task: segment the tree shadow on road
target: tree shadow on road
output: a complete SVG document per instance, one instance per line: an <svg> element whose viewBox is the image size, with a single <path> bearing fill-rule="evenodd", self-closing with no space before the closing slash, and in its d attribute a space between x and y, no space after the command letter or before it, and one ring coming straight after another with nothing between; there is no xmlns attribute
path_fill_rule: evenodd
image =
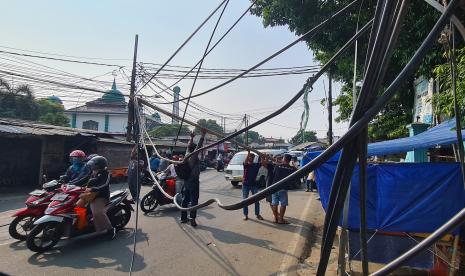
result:
<svg viewBox="0 0 465 276"><path fill-rule="evenodd" d="M97 237L81 238L77 238L67 241L61 241L56 249L45 253L37 253L28 258L28 262L33 265L41 267L47 267L51 266L60 267L66 267L76 269L99 269L103 268L112 269L119 272L129 272L132 253L133 236L134 234L133 229L126 229L119 232L114 240L108 241L101 240ZM144 269L146 265L142 256L136 253L132 271L140 271ZM138 243L143 242L147 240L147 234L142 232L139 228L137 233Z"/></svg>

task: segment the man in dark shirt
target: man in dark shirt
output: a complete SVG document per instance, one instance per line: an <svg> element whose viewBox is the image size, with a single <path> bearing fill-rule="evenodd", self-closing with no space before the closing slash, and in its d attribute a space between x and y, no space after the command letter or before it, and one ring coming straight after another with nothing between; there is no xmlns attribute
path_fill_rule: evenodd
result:
<svg viewBox="0 0 465 276"><path fill-rule="evenodd" d="M193 155L188 157L187 163L189 166L190 172L188 178L184 180L184 185L182 193L183 194L182 207L188 207L189 203L193 206L198 205L199 193L199 187L200 165L200 161L197 153ZM191 153L203 146L204 138L206 133L206 129L202 129L200 138L198 143L196 144L192 141L195 136L193 131L190 136L191 136L186 153L186 156ZM190 212L190 222L193 227L197 226L196 219L196 210ZM183 211L181 213L181 223L186 223L189 221L187 217L187 212Z"/></svg>
<svg viewBox="0 0 465 276"><path fill-rule="evenodd" d="M254 196L258 191L258 186L256 180L257 175L261 164L259 163L254 163L255 155L250 153L249 151L246 159L243 165L244 169L243 176L242 193L244 199L248 197L250 191ZM258 200L255 204L255 215L258 220L263 220L263 218L260 214L260 206ZM243 208L244 220L248 220L248 206Z"/></svg>
<svg viewBox="0 0 465 276"><path fill-rule="evenodd" d="M272 195L272 210L275 218L275 222L279 224L289 224L289 222L283 218L288 204L288 194L287 190L289 185L286 185L283 189L277 192ZM291 161L291 155L285 153L283 163L275 167L274 171L273 184L285 178L291 174L296 171L295 167L290 166L289 162ZM278 212L278 206L280 204L279 214Z"/></svg>

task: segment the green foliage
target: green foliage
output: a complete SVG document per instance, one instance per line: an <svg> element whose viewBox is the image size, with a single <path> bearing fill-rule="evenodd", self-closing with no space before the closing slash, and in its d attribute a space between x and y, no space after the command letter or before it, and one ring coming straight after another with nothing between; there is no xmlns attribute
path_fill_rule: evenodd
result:
<svg viewBox="0 0 465 276"><path fill-rule="evenodd" d="M332 1L304 0L259 0L252 13L262 17L264 26L269 27L285 25L297 35L301 35L312 28L351 1L352 0ZM399 39L384 81L380 93L392 82L414 53L424 39L439 16L438 12L425 3L412 3L408 9ZM371 123L369 134L372 140L384 139L401 137L407 133L403 130L407 124L412 122L411 115L413 107L413 77L398 91L396 97L382 110L377 118ZM308 39L307 44L314 54L314 59L322 64L326 63L333 55L355 32L358 15L358 4L350 12L334 20L321 32ZM338 106L339 115L335 117L337 121L349 121L352 109L352 89L354 46L339 58L333 69L333 78L343 83L343 89L333 103ZM441 46L436 44L424 60L416 74L429 78L435 65L442 63L441 52ZM369 35L365 34L359 41L357 69L357 79L361 81L362 77ZM374 15L376 1L365 1L361 10L359 27L361 27Z"/></svg>
<svg viewBox="0 0 465 276"><path fill-rule="evenodd" d="M292 137L289 141L291 144L296 145L307 142L312 142L317 141L316 132L314 131L305 131L304 133L304 137L302 137L302 130L299 130L294 137Z"/></svg>
<svg viewBox="0 0 465 276"><path fill-rule="evenodd" d="M156 128L149 132L149 135L152 136L157 137L161 137L176 136L179 128L179 125L163 125ZM189 128L185 125L183 125L181 129L180 135L188 135L191 133L190 132Z"/></svg>
<svg viewBox="0 0 465 276"><path fill-rule="evenodd" d="M259 134L259 133L255 131L249 130L248 133L248 143L257 143L261 144L264 143L265 139L264 137Z"/></svg>
<svg viewBox="0 0 465 276"><path fill-rule="evenodd" d="M453 93L451 87L452 83L451 78L450 66L448 62L447 62L436 67L434 71L436 77L440 83L440 92L433 95L432 101L434 110L434 114L444 116L450 118L454 117L454 100ZM463 77L465 73L465 47L456 51L457 63L457 79L456 77L457 83L456 90L458 102L462 115L465 108L465 80ZM446 59L448 58L444 53Z"/></svg>
<svg viewBox="0 0 465 276"><path fill-rule="evenodd" d="M69 119L64 114L64 109L61 105L46 99L42 99L36 100L30 87L26 85L21 85L13 89L8 83L1 79L0 80L0 117L15 118L34 121L38 121L49 124L61 126L69 126Z"/></svg>
<svg viewBox="0 0 465 276"><path fill-rule="evenodd" d="M215 131L219 133L223 133L223 127L220 126L216 121L217 120L207 119L209 120L201 119L197 121L197 124L207 129ZM197 126L194 131L194 132L198 134L201 132L199 128Z"/></svg>
<svg viewBox="0 0 465 276"><path fill-rule="evenodd" d="M69 118L64 114L64 110L63 106L55 102L51 101L47 99L40 99L36 101L38 106L40 117L37 119L41 122L54 125L61 126L69 126Z"/></svg>

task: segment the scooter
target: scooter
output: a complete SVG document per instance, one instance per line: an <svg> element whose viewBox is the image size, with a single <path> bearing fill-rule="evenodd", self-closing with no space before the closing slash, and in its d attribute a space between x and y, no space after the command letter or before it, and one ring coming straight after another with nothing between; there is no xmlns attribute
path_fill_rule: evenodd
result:
<svg viewBox="0 0 465 276"><path fill-rule="evenodd" d="M224 164L223 160L218 160L217 163L216 168L218 172L223 171L224 171Z"/></svg>
<svg viewBox="0 0 465 276"><path fill-rule="evenodd" d="M45 211L45 215L34 222L34 227L27 237L26 244L29 249L35 252L43 252L52 248L59 242L62 237L66 237L71 238L94 232L93 221L92 216L89 214L82 216L78 214L79 208L76 208L76 203L79 199L79 195L85 191L86 188L72 185L63 185L62 192L54 195L51 199L52 201ZM107 205L107 214L113 227L119 230L126 226L130 219L131 215L133 201L127 199L129 193L126 189L113 192L110 196L110 201Z"/></svg>
<svg viewBox="0 0 465 276"><path fill-rule="evenodd" d="M152 190L143 197L140 204L141 210L145 213L152 212L159 206L173 203L173 200L166 197L160 190L156 184L152 185ZM164 190L170 195L174 197L176 193L176 178L168 178L163 174L159 174L156 176L160 184Z"/></svg>
<svg viewBox="0 0 465 276"><path fill-rule="evenodd" d="M9 233L12 238L23 241L26 240L28 234L32 229L34 227L33 223L39 218L44 215L45 210L51 201L51 199L59 190L61 183L56 180L51 181L43 184L42 190L35 190L29 193L29 197L27 199L25 203L26 207L19 210L12 215L13 219L9 226Z"/></svg>

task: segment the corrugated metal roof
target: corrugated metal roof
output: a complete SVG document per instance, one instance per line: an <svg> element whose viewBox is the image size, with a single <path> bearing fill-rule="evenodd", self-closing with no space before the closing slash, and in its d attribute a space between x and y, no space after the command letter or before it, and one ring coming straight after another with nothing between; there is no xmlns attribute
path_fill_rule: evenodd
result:
<svg viewBox="0 0 465 276"><path fill-rule="evenodd" d="M97 131L80 129L76 129L68 127L63 127L50 125L29 121L14 119L0 118L0 134L23 135L36 135L55 136L72 136L81 135L94 136L98 136L98 134L107 135L106 133L102 133Z"/></svg>

